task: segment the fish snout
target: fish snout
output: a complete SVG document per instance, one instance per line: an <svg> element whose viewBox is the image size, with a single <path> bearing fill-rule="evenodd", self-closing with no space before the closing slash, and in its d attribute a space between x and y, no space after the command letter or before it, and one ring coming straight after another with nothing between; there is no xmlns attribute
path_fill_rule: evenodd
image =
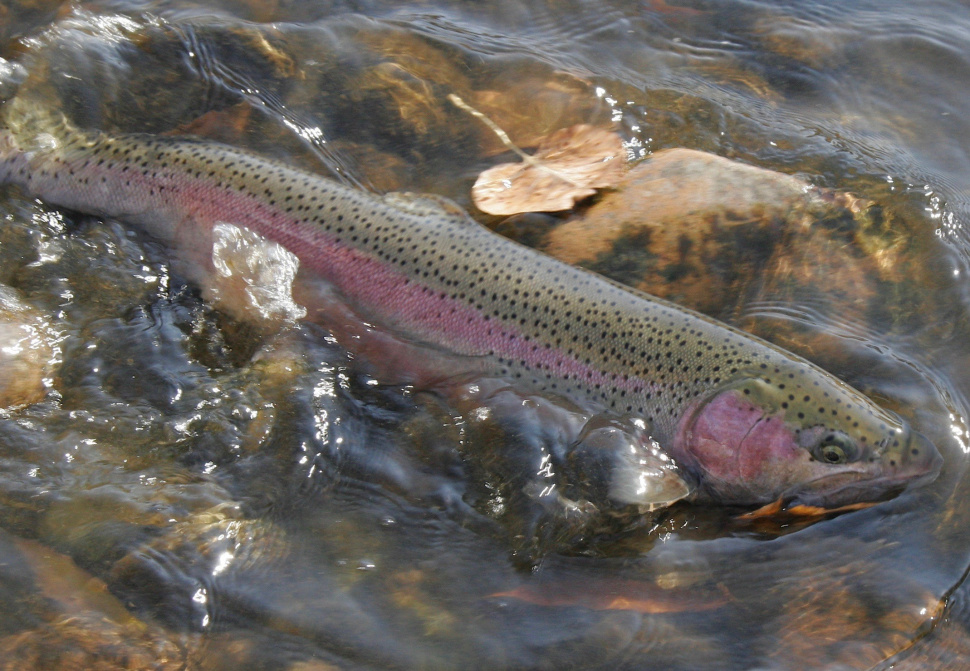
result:
<svg viewBox="0 0 970 671"><path fill-rule="evenodd" d="M897 495L904 489L933 481L939 473L943 462L942 456L933 443L920 433L908 430L908 439L900 446L895 447L866 462L867 467L854 469L821 478L800 492L792 492L792 501L805 504L830 508L865 501L877 501Z"/></svg>

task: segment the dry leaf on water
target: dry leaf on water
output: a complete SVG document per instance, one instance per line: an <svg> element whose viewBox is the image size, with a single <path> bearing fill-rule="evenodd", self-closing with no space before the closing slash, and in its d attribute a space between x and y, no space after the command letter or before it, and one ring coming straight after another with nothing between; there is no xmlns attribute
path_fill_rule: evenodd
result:
<svg viewBox="0 0 970 671"><path fill-rule="evenodd" d="M614 186L622 175L625 152L620 138L615 133L586 124L581 124L557 131L544 140L531 160L521 163L497 165L481 174L472 189L473 200L479 209L489 214L508 215L525 212L558 211L572 208L575 202L594 194L596 189Z"/></svg>

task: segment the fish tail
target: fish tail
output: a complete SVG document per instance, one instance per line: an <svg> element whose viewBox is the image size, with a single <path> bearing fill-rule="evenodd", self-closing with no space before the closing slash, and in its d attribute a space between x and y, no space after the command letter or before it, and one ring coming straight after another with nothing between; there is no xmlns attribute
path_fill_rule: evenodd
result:
<svg viewBox="0 0 970 671"><path fill-rule="evenodd" d="M23 79L20 75L23 69L18 69L17 64L0 58L0 183L7 183L10 179L11 167L13 159L21 153L18 148L13 133L7 128L7 103L13 99L17 92Z"/></svg>
<svg viewBox="0 0 970 671"><path fill-rule="evenodd" d="M27 94L18 94L4 103L0 115L0 128L10 133L15 140L27 151L33 151L51 146L63 144L78 134L77 128L70 123L62 111L40 100L38 96Z"/></svg>
<svg viewBox="0 0 970 671"><path fill-rule="evenodd" d="M27 161L26 155L19 146L13 132L4 126L0 125L0 184L19 183L23 184L24 180L20 178L22 170L26 167Z"/></svg>
<svg viewBox="0 0 970 671"><path fill-rule="evenodd" d="M32 170L43 165L58 155L62 148L78 135L77 129L70 123L62 112L40 100L38 96L24 94L20 92L0 104L0 183L14 183L24 185Z"/></svg>

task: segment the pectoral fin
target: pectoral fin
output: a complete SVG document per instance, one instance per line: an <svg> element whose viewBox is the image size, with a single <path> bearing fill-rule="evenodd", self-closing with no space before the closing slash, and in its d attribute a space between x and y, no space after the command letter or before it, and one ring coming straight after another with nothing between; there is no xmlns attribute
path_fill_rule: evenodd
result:
<svg viewBox="0 0 970 671"><path fill-rule="evenodd" d="M571 447L568 458L569 470L568 476L573 489L582 490L593 501L607 501L614 507L637 505L645 512L668 506L690 494L693 489L681 475L677 465L650 436L646 428L632 422L610 418L593 417L587 424L578 441Z"/></svg>

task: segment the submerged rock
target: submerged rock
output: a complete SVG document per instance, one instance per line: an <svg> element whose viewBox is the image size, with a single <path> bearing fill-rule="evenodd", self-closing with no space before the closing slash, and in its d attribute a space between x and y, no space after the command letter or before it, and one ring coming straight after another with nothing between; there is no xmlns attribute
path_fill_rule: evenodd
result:
<svg viewBox="0 0 970 671"><path fill-rule="evenodd" d="M879 204L871 200L815 186L798 177L755 167L692 149L661 150L631 170L616 189L560 226L552 227L537 243L542 250L564 261L586 267L618 281L722 319L736 323L797 352L849 365L861 353L847 350L844 338L832 342L830 335L882 332L915 317L923 305L915 300L916 288L933 282L932 269L918 262L918 241ZM514 217L501 226L515 231Z"/></svg>
<svg viewBox="0 0 970 671"><path fill-rule="evenodd" d="M87 669L91 670L148 669L158 670L185 668L185 638L178 642L158 627L135 618L120 601L110 594L104 582L80 568L68 557L38 543L17 538L4 533L0 537L0 555L5 568L0 574L0 582L4 583L5 609L28 612L34 621L29 626L0 637L0 669ZM18 566L21 589L15 594L6 588L8 579L13 578L10 566Z"/></svg>
<svg viewBox="0 0 970 671"><path fill-rule="evenodd" d="M803 273L809 270L784 257L814 239L820 230L855 236L865 226L864 215L873 203L853 196L819 189L798 178L690 149L661 150L629 172L617 189L581 215L551 231L543 250L565 261L584 266L662 297L679 301L705 312L718 313L744 295L755 274L775 265L780 274ZM818 255L831 284L844 285L851 279L863 281L856 290L867 288L865 265L872 264L857 251L844 250ZM845 282L832 282L831 270L843 273Z"/></svg>
<svg viewBox="0 0 970 671"><path fill-rule="evenodd" d="M24 303L12 289L0 285L0 408L30 404L41 400L47 392L49 379L57 358L57 337L46 317Z"/></svg>

